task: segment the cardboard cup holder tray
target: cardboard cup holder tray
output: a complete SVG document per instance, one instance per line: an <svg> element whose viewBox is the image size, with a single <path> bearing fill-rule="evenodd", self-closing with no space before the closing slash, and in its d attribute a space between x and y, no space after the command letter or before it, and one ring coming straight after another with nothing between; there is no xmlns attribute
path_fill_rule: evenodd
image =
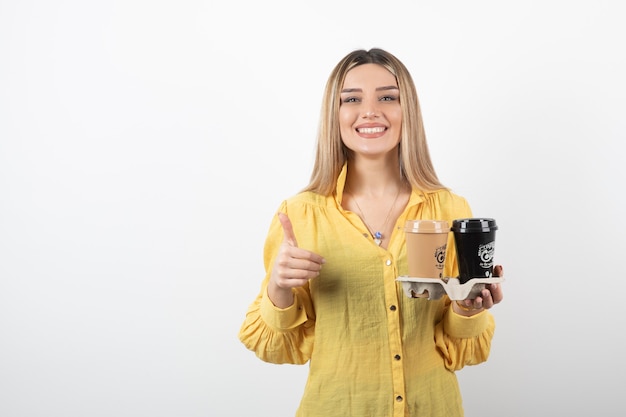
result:
<svg viewBox="0 0 626 417"><path fill-rule="evenodd" d="M486 284L500 283L504 281L504 277L478 278L474 278L463 284L460 284L458 278L425 278L401 276L396 279L401 282L406 296L410 298L427 298L430 300L435 300L439 299L446 293L451 300L463 300L469 298L475 298L485 288Z"/></svg>

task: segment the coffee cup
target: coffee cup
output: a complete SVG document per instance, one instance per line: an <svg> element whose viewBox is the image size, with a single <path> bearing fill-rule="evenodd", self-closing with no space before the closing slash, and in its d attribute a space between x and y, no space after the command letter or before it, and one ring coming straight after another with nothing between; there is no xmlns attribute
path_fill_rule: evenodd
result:
<svg viewBox="0 0 626 417"><path fill-rule="evenodd" d="M493 269L494 265L493 261L495 248L495 235L498 228L494 219L490 218L465 218L453 220L451 231L453 232L459 271L459 283L463 284L474 278L489 278L493 276Z"/></svg>
<svg viewBox="0 0 626 417"><path fill-rule="evenodd" d="M444 265L445 261L447 242L450 230L449 222L441 220L408 220L405 224L404 232L405 231L407 255L408 271L410 277L425 278L443 278Z"/></svg>

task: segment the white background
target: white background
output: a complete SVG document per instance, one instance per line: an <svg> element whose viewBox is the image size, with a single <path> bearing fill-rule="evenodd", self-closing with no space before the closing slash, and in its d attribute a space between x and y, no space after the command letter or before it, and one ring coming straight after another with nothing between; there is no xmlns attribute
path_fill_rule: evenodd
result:
<svg viewBox="0 0 626 417"><path fill-rule="evenodd" d="M624 332L624 176L622 143L626 137L625 31L619 1L318 1L305 4L294 1L1 1L0 6L0 417L46 416L101 417L293 416L301 395L308 367L264 364L238 342L238 330L263 278L262 247L269 222L281 200L297 192L309 180L323 86L335 62L355 48L383 47L398 56L412 72L419 91L431 153L441 181L469 200L477 216L495 217L499 225L495 260L505 266L505 300L492 310L498 323L489 362L459 372L467 416L623 415Z"/></svg>

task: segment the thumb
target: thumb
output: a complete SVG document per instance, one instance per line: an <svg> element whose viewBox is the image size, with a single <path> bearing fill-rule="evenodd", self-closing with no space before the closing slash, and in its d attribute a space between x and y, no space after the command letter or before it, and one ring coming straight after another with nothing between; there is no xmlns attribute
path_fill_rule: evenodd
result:
<svg viewBox="0 0 626 417"><path fill-rule="evenodd" d="M283 228L284 234L284 241L288 243L288 244L292 246L297 247L297 241L293 229L292 224L288 216L284 213L278 213L279 220Z"/></svg>

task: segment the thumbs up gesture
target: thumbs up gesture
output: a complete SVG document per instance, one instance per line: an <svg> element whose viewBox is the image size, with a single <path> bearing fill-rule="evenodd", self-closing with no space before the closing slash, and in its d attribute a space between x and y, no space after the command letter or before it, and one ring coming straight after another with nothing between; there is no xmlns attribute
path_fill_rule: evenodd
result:
<svg viewBox="0 0 626 417"><path fill-rule="evenodd" d="M290 220L286 214L282 213L277 213L284 232L284 238L273 266L268 287L268 295L270 299L276 307L283 308L290 306L293 302L293 294L291 289L305 285L310 279L318 276L325 259L321 256L312 252L298 247L296 237Z"/></svg>

